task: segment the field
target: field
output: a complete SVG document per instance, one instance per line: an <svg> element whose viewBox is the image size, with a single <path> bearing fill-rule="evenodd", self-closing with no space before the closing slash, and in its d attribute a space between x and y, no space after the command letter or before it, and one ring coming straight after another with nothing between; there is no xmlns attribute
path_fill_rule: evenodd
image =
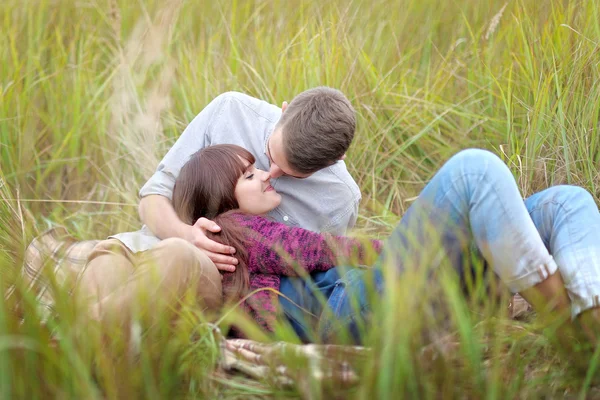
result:
<svg viewBox="0 0 600 400"><path fill-rule="evenodd" d="M17 289L9 299L0 300L0 398L234 398L299 396L297 390L283 390L244 378L224 379L210 373L218 349L205 333L191 335L200 318L191 307L182 312L181 323L156 326L141 335L141 356L134 360L122 355L119 343L109 343L77 325L77 313L66 292L59 295L57 320L43 324L32 296L22 289L20 274L24 250L32 238L52 225L63 225L79 239L101 239L110 234L138 229L137 193L175 139L206 104L223 91L238 90L280 105L305 89L319 85L337 87L347 95L358 112L358 133L345 161L364 194L356 234L385 238L426 182L451 155L467 147L487 148L501 156L511 169L525 197L550 185L569 183L586 187L598 202L600 179L600 0L498 0L246 1L3 0L0 6L0 180L0 278L4 292L15 283ZM535 317L527 322L509 321L503 305L480 294L470 301L459 295L450 277L441 276L441 297L447 317L426 318L423 310L436 292L410 282L398 282L398 294L387 297L368 340L373 349L358 386L349 391L313 386L313 397L366 398L483 398L600 397L597 380L599 352L583 370L577 370L572 359L585 360L588 353L565 355ZM449 335L454 346L429 364L421 359L423 345L439 332ZM295 340L283 327L274 339ZM12 310L18 301L23 322Z"/></svg>

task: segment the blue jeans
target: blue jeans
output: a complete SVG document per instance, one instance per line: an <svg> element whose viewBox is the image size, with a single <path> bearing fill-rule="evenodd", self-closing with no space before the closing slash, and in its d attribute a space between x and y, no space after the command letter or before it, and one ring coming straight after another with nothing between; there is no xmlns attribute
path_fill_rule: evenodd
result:
<svg viewBox="0 0 600 400"><path fill-rule="evenodd" d="M465 258L473 248L512 292L519 292L540 283L558 270L562 275L571 303L572 318L589 309L600 305L600 213L591 195L582 188L574 186L555 186L535 194L523 201L515 181L507 166L494 154L484 150L471 149L458 152L435 175L408 210L386 243L375 268L392 265L401 271L412 266L435 267L435 260L446 259L463 275L462 267L469 265ZM349 284L340 276L336 284L348 291ZM342 310L329 293L329 308ZM341 314L333 317L347 320L353 316ZM351 289L358 294L361 290Z"/></svg>
<svg viewBox="0 0 600 400"><path fill-rule="evenodd" d="M337 267L324 272L313 273L307 280L298 278L282 277L280 289L281 294L280 301L284 314L300 339L305 342L314 342L319 339L326 341L337 328L343 327L355 342L361 342L362 333L360 331L361 327L368 318L371 311L370 302L368 294L375 291L381 293L383 289L383 276L380 270L367 271L363 269L348 267ZM323 312L328 309L329 315Z"/></svg>

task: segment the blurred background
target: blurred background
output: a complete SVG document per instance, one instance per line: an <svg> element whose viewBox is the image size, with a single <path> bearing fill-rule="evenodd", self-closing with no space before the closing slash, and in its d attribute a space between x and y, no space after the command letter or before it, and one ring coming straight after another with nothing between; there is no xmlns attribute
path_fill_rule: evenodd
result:
<svg viewBox="0 0 600 400"><path fill-rule="evenodd" d="M312 86L327 85L343 90L358 112L358 131L345 162L364 193L357 232L384 238L435 171L456 151L469 147L487 148L504 158L525 196L556 183L584 185L598 200L600 89L600 2L596 0L490 0L250 1L3 0L0 8L0 256L4 289L17 280L25 247L35 235L53 225L63 225L79 239L101 239L110 234L138 229L137 192L186 126L214 97L225 91L237 90L279 105ZM590 378L571 379L567 366L557 361L537 332L528 341L514 342L490 359L459 352L455 356L471 366L463 373L446 374L430 391L421 392L405 382L420 382L429 375L417 367L401 380L371 381L361 393L385 395L393 387L428 396L454 385L474 397L484 394L532 396L590 392ZM34 397L92 395L65 370L22 353L22 359L0 358L0 372L6 373L3 394L34 393ZM502 387L512 366L523 372L530 366L516 362L522 345L545 355L528 379L511 380L512 386ZM29 337L45 346L49 337L34 329L27 332L10 316L0 317L0 331ZM58 366L81 355L78 350L65 350L52 358ZM27 388L25 376L35 370L45 382ZM211 397L212 389L190 390L184 393ZM394 365L399 359L383 361L383 367ZM173 395L168 386L162 394Z"/></svg>

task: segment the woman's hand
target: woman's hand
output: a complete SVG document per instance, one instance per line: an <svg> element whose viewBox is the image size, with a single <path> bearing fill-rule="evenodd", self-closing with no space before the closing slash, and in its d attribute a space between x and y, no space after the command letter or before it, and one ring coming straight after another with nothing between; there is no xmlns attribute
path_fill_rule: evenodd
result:
<svg viewBox="0 0 600 400"><path fill-rule="evenodd" d="M209 231L215 233L219 232L222 229L214 222L205 218L199 218L191 228L188 235L187 240L204 252L213 262L219 270L227 272L234 272L239 260L232 256L236 251L233 247L227 246L212 240L207 237L206 232Z"/></svg>

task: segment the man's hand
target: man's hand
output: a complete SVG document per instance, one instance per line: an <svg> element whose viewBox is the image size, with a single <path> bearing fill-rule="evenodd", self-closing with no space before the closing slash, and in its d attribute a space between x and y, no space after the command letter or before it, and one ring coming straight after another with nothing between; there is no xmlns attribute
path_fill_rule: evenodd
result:
<svg viewBox="0 0 600 400"><path fill-rule="evenodd" d="M199 218L191 228L189 235L187 240L203 251L213 262L219 270L229 272L234 272L239 260L231 256L236 252L233 247L227 246L212 240L207 237L206 232L209 231L215 233L219 232L221 229L217 224L212 221L205 218Z"/></svg>

